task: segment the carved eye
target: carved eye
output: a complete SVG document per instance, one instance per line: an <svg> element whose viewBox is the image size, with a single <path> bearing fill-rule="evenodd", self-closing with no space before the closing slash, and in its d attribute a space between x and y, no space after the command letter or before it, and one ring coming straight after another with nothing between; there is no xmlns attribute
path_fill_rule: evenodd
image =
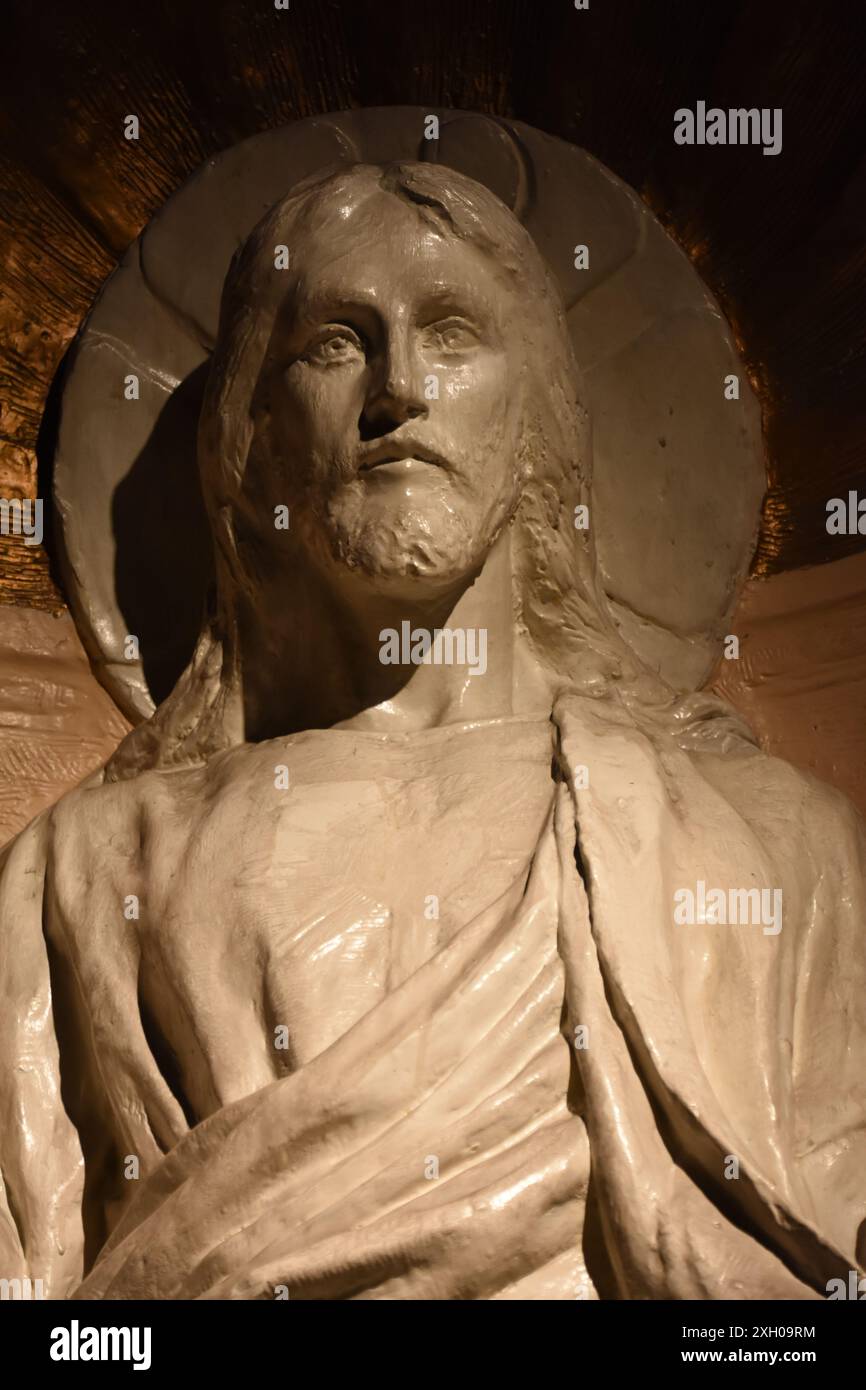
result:
<svg viewBox="0 0 866 1390"><path fill-rule="evenodd" d="M301 361L320 366L339 365L364 358L364 347L358 335L346 325L327 325L320 330L301 356Z"/></svg>
<svg viewBox="0 0 866 1390"><path fill-rule="evenodd" d="M477 332L469 322L460 318L452 317L429 325L425 331L427 337L434 347L449 353L457 353L476 346L478 342Z"/></svg>

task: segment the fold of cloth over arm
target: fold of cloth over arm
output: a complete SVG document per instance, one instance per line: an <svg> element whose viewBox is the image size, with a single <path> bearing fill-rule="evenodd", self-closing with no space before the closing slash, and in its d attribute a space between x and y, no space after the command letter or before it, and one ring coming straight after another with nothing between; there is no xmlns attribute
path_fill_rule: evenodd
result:
<svg viewBox="0 0 866 1390"><path fill-rule="evenodd" d="M55 1018L49 922L61 920L51 816L41 817L6 850L0 871L0 1277L42 1279L50 1296L83 1298L270 1298L281 1285L291 1298L811 1298L856 1267L866 1220L866 852L862 822L838 794L757 751L689 752L648 736L614 705L568 696L556 705L561 780L540 834L546 798L499 897L434 947L434 953L296 1071L220 1105L185 1133L179 1106L165 1143L144 1154L140 1183L125 1185L110 1236L85 1234L82 1144L72 1120L82 1087L122 1123L161 1077L137 1016L104 1052L85 1031L69 1052L70 1018ZM674 895L701 882L727 892L769 889L782 895L781 931L766 933L758 922L677 924ZM93 990L109 992L119 956L106 957L88 914L80 913L64 979L80 992L84 1021ZM117 855L135 842L137 783L111 793L132 798L115 834ZM136 937L123 937L123 999L136 993ZM569 1047L578 1026L586 1030L585 1046Z"/></svg>
<svg viewBox="0 0 866 1390"><path fill-rule="evenodd" d="M720 786L717 763L671 747L663 756L629 723L617 728L584 701L570 700L558 710L569 795L561 791L557 825L563 869L561 948L566 967L569 1024L589 1026L590 1045L580 1056L593 1167L607 1241L621 1296L660 1298L803 1298L825 1293L828 1279L847 1276L866 1197L864 1172L853 1210L843 1185L826 1181L818 1194L801 1170L798 1136L824 1124L818 1108L805 1109L784 1040L793 1036L796 1009L807 999L817 935L826 954L835 955L840 934L848 942L848 976L862 980L865 961L862 901L815 902L817 880L806 872L792 807L778 804L780 777L803 789L801 775L757 753L728 766L727 779L755 789L754 815L782 821L764 838ZM843 1019L830 1024L831 998L813 999L812 1029L818 1044L802 1066L836 1073L835 1093L861 1143L866 1127L866 1086L842 1083L853 1057L866 1055L863 994L848 993ZM769 884L783 891L784 930L771 936L756 925L675 924L674 893L698 880L727 889ZM803 826L836 859L839 853L826 813ZM574 850L575 816L589 897L567 873ZM589 768L588 786L578 786L573 771L579 763ZM832 1239L837 1229L847 1230L846 1248ZM850 844L844 862L859 864Z"/></svg>
<svg viewBox="0 0 866 1390"><path fill-rule="evenodd" d="M49 958L42 926L48 828L47 814L37 818L0 856L0 1064L4 1070L0 1083L0 1279L30 1279L32 1288L41 1287L45 1297L64 1298L80 1280L85 1253L82 1217L83 1159L77 1133L68 1117L61 1096L60 1058L53 1007Z"/></svg>

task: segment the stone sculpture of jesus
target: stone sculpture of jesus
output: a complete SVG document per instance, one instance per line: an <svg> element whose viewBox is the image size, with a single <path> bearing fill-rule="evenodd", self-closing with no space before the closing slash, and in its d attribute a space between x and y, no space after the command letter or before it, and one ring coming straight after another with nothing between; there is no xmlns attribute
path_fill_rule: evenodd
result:
<svg viewBox="0 0 866 1390"><path fill-rule="evenodd" d="M591 530L573 522L591 500L588 417L557 291L527 231L487 189L440 165L345 166L306 180L266 215L231 264L199 433L199 466L214 544L216 585L194 656L171 695L97 774L36 819L4 852L0 881L0 1276L41 1278L52 1298L817 1298L864 1259L866 1200L866 961L863 825L839 794L761 752L730 709L708 695L679 696L645 668L616 632L598 578ZM675 920L675 905L701 882L727 893L780 893L781 926ZM430 659L430 647L383 661L383 633L454 633L452 652L484 652L484 664Z"/></svg>

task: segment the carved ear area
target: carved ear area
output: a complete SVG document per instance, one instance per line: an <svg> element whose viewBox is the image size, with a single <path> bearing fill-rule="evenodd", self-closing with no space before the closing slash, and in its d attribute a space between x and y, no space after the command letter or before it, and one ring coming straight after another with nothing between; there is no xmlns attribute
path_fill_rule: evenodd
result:
<svg viewBox="0 0 866 1390"><path fill-rule="evenodd" d="M422 161L441 164L454 169L488 188L522 221L527 211L531 192L530 164L516 136L505 124L488 116L462 115L443 119L421 139L418 156Z"/></svg>

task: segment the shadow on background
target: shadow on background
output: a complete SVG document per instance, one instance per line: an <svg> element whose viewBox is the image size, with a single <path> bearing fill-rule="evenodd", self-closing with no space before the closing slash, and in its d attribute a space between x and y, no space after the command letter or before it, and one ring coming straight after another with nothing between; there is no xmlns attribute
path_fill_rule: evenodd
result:
<svg viewBox="0 0 866 1390"><path fill-rule="evenodd" d="M112 526L116 541L115 582L118 603L130 633L138 635L145 678L154 701L158 705L170 692L190 658L202 623L207 592L213 576L212 546L196 463L196 432L209 364L205 362L187 377L167 401L146 444L113 495Z"/></svg>

